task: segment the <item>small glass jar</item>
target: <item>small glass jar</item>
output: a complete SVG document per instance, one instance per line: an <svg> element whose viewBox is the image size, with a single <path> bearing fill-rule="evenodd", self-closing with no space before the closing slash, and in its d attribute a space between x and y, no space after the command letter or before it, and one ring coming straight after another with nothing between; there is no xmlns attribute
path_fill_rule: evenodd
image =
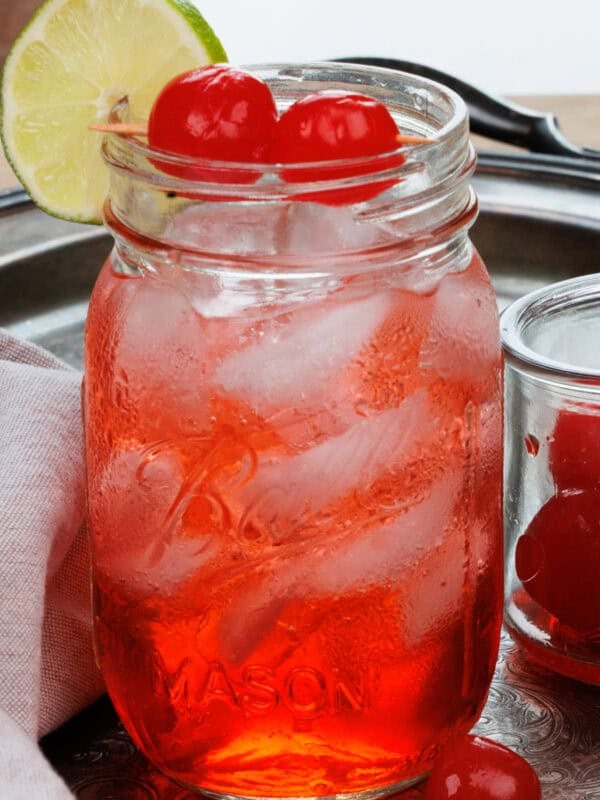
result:
<svg viewBox="0 0 600 800"><path fill-rule="evenodd" d="M502 602L501 515L501 358L496 303L488 275L467 234L478 209L469 182L474 166L465 105L453 92L415 76L363 67L320 63L251 68L270 85L280 110L308 93L331 88L362 92L384 101L404 133L430 137L433 141L385 155L309 168L304 165L249 165L196 162L152 152L139 141L110 135L104 146L112 184L104 215L116 243L93 292L87 325L84 394L97 653L110 695L132 738L156 765L181 782L219 797L373 797L394 792L423 778L441 742L472 727L485 701L497 654Z"/></svg>
<svg viewBox="0 0 600 800"><path fill-rule="evenodd" d="M564 281L532 293L512 304L502 315L501 326L506 368L505 447L506 621L512 634L534 657L548 667L573 678L600 685L600 274Z"/></svg>

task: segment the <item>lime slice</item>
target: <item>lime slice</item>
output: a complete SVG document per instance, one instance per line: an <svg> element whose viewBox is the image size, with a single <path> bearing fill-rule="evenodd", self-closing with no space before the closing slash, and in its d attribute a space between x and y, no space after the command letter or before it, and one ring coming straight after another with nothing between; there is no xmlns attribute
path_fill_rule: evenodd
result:
<svg viewBox="0 0 600 800"><path fill-rule="evenodd" d="M36 203L50 214L79 222L100 222L102 204L108 189L108 171L101 158L101 134L88 131L88 124L106 121L110 108L123 96L128 95L132 118L146 119L155 98L166 82L174 75L200 65L228 60L223 47L206 21L188 0L46 0L18 37L6 59L1 80L0 109L0 132L6 155L17 175Z"/></svg>

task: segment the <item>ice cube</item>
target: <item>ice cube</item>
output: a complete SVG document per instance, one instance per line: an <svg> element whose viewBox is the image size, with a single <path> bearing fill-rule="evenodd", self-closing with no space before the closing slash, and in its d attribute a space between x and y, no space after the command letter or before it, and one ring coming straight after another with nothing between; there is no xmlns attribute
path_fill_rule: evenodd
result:
<svg viewBox="0 0 600 800"><path fill-rule="evenodd" d="M280 553L269 563L261 565L257 574L249 577L246 590L236 596L221 624L221 642L227 657L238 663L253 654L273 629L287 604L295 600L309 601L321 597L332 597L359 592L374 586L387 587L394 591L400 586L406 586L405 594L415 597L416 612L429 619L446 601L422 597L423 589L418 573L419 566L429 554L440 550L450 529L461 483L460 475L452 473L431 487L424 499L385 524L362 530L349 529L302 544L292 541L283 546ZM456 599L455 584L451 582L452 599ZM414 635L413 627L409 626L410 636ZM462 564L462 552L457 558Z"/></svg>
<svg viewBox="0 0 600 800"><path fill-rule="evenodd" d="M211 294L200 292L196 286L191 297L191 302L196 312L204 318L219 318L228 319L238 316L249 316L258 303L258 295L236 286L223 286L219 284Z"/></svg>
<svg viewBox="0 0 600 800"><path fill-rule="evenodd" d="M213 556L217 549L216 538L211 531L195 531L192 537L182 529L180 509L175 505L186 477L176 452L167 448L157 451L147 449L116 453L103 471L92 480L89 503L92 540L95 568L103 574L107 580L127 586L136 593L154 591L160 594L168 593L179 583L190 576Z"/></svg>
<svg viewBox="0 0 600 800"><path fill-rule="evenodd" d="M401 599L404 615L402 634L407 646L414 646L428 636L437 636L441 630L450 628L463 618L466 599L465 586L468 571L477 571L479 558L492 550L490 532L482 529L480 521L475 518L467 519L463 508L450 518L442 539L436 547L423 553L409 571ZM471 584L469 591L474 590Z"/></svg>
<svg viewBox="0 0 600 800"><path fill-rule="evenodd" d="M348 302L332 301L294 313L288 323L272 320L262 333L261 340L225 358L216 374L216 382L229 392L248 402L263 417L288 406L306 403L325 390L338 373L351 363L385 319L390 306L389 294L378 294L367 298Z"/></svg>
<svg viewBox="0 0 600 800"><path fill-rule="evenodd" d="M420 355L420 365L422 369L433 371L443 378L454 380L469 380L474 381L484 379L490 374L490 370L500 366L499 328L497 307L493 291L480 272L472 264L466 271L448 274L443 278L436 291L428 335L423 344Z"/></svg>
<svg viewBox="0 0 600 800"><path fill-rule="evenodd" d="M307 594L328 596L355 591L374 585L380 586L400 581L409 566L415 566L423 556L441 545L445 530L450 522L460 483L455 474L432 486L427 496L419 503L385 524L352 536L332 548L322 547L322 553L309 566L301 581Z"/></svg>
<svg viewBox="0 0 600 800"><path fill-rule="evenodd" d="M381 232L373 223L362 221L355 216L355 209L350 205L331 206L303 201L292 206L287 217L285 251L295 255L338 254L348 251L358 251L375 245L381 237Z"/></svg>
<svg viewBox="0 0 600 800"><path fill-rule="evenodd" d="M181 247L185 245L196 251L251 257L257 256L337 254L361 250L376 244L382 239L382 232L375 224L355 217L352 205L328 206L311 202L291 203L276 201L238 201L234 203L206 202L190 205L173 213L162 236Z"/></svg>
<svg viewBox="0 0 600 800"><path fill-rule="evenodd" d="M462 542L458 541L453 547L447 546L439 547L430 558L424 558L418 569L413 570L410 576L413 589L406 588L402 601L403 612L402 637L408 647L415 646L428 636L439 635L440 630L449 628L458 620L463 612L464 594L464 551L460 546Z"/></svg>
<svg viewBox="0 0 600 800"><path fill-rule="evenodd" d="M156 562L151 562L151 565L136 575L137 589L147 593L162 595L172 594L178 587L191 578L197 575L211 563L219 551L218 543L216 538L176 537L164 550Z"/></svg>
<svg viewBox="0 0 600 800"><path fill-rule="evenodd" d="M370 484L384 473L396 471L416 456L425 443L433 438L436 428L435 415L425 390L419 390L407 399L397 408L389 409L357 423L340 435L334 436L294 457L278 456L265 457L260 461L254 479L241 493L241 504L246 508L255 508L255 518L260 519L278 541L297 533L303 517L323 511L354 490L367 490Z"/></svg>
<svg viewBox="0 0 600 800"><path fill-rule="evenodd" d="M153 435L161 439L169 428L161 429L162 423L179 428L189 427L207 418L208 396L206 373L212 363L206 334L197 315L185 297L166 280L145 276L137 281L137 290L129 296L121 309L115 351L114 395L128 415L141 420L141 427L147 426L147 438Z"/></svg>
<svg viewBox="0 0 600 800"><path fill-rule="evenodd" d="M180 248L186 245L193 250L214 254L220 253L241 256L275 255L284 249L285 233L290 206L286 203L261 201L260 203L238 201L234 203L206 202L189 206L172 217L163 235L175 243Z"/></svg>
<svg viewBox="0 0 600 800"><path fill-rule="evenodd" d="M255 289L258 284L254 276L246 277L234 273L186 269L182 269L173 274L173 284L187 299L190 305L198 315L206 320L219 319L228 320L240 317L250 318L253 310L259 305L259 298Z"/></svg>

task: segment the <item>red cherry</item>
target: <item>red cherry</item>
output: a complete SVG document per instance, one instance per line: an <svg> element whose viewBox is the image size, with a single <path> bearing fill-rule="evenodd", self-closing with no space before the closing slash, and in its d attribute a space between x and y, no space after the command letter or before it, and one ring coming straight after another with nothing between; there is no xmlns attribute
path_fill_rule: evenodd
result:
<svg viewBox="0 0 600 800"><path fill-rule="evenodd" d="M562 623L576 630L585 632L600 629L600 489L560 491L542 507L518 541L515 556L517 575L532 598Z"/></svg>
<svg viewBox="0 0 600 800"><path fill-rule="evenodd" d="M559 413L550 443L549 452L550 467L556 486L560 489L582 489L596 486L600 488L600 408L594 415L593 408L582 406L577 410L564 410Z"/></svg>
<svg viewBox="0 0 600 800"><path fill-rule="evenodd" d="M473 736L459 736L452 740L440 752L435 762L426 786L423 800L541 800L541 789L538 777L528 762L506 747L481 737Z"/></svg>
<svg viewBox="0 0 600 800"><path fill-rule="evenodd" d="M398 129L386 106L374 99L363 95L332 90L307 95L292 105L280 118L277 138L274 149L273 160L285 164L340 160L367 157L394 151L394 155L376 168L382 169L401 165L405 159L398 152ZM340 164L339 166L315 167L305 169L283 170L282 177L291 182L310 182L318 180L336 180L366 174L373 170L373 165ZM389 181L379 181L356 187L299 195L302 199L334 204L360 202L372 198L394 183Z"/></svg>
<svg viewBox="0 0 600 800"><path fill-rule="evenodd" d="M277 124L277 111L274 99L267 85L257 78L241 70L224 65L214 65L195 69L175 77L164 87L155 102L150 114L148 126L148 139L151 148L192 158L247 163L258 163L266 160L274 138ZM160 161L160 169L187 179L220 182L247 183L256 181L259 176L256 170L215 170L207 167L175 165Z"/></svg>

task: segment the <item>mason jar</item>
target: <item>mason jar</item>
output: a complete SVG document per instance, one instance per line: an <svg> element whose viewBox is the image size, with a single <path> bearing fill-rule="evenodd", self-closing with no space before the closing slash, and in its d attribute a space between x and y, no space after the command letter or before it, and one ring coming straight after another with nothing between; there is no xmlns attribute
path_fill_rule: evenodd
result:
<svg viewBox="0 0 600 800"><path fill-rule="evenodd" d="M318 64L251 67L270 86L281 111L303 95L331 87L366 94L384 102L402 131L431 140L388 154L312 168L307 181L305 165L199 163L151 151L139 140L110 134L103 148L112 179L104 216L116 244L95 285L87 322L84 395L97 657L115 707L136 744L160 769L183 784L220 797L378 796L398 791L424 778L440 743L471 728L484 705L497 653L502 603L501 510L501 358L496 304L489 277L468 236L478 208L469 181L474 165L465 104L452 91L416 76L350 65Z"/></svg>
<svg viewBox="0 0 600 800"><path fill-rule="evenodd" d="M600 274L567 280L534 292L513 303L502 315L502 336L506 361L506 500L505 504L506 558L506 620L512 634L536 660L559 673L600 686L600 348L599 344Z"/></svg>

